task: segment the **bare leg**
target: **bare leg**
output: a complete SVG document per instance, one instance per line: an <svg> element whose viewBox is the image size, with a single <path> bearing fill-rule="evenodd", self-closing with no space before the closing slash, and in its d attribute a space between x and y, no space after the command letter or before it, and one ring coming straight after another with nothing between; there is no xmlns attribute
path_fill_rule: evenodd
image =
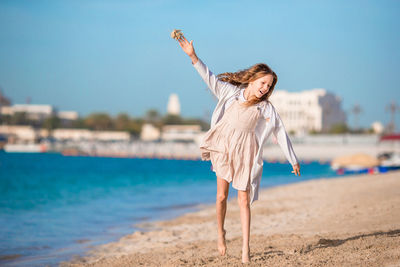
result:
<svg viewBox="0 0 400 267"><path fill-rule="evenodd" d="M225 236L226 232L224 228L224 224L227 206L227 201L229 190L229 183L225 180L221 178L217 177L217 185L216 208L217 217L218 231L218 251L219 251L221 255L225 255L226 251L226 247Z"/></svg>
<svg viewBox="0 0 400 267"><path fill-rule="evenodd" d="M249 244L250 228L251 216L250 207L249 190L245 191L238 190L238 203L240 207L240 213L242 228L242 235L243 239L242 248L242 262L245 263L250 262L250 251Z"/></svg>

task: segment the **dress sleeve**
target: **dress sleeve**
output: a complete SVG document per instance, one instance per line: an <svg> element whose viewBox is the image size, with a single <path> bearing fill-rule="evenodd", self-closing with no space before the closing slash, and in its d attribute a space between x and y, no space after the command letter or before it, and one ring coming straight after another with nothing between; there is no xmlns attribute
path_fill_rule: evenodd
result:
<svg viewBox="0 0 400 267"><path fill-rule="evenodd" d="M219 80L217 76L213 74L205 64L199 59L198 60L194 65L193 63L193 65L209 88L215 96L219 99L223 96L227 94L230 90L235 90L236 86L233 85L227 82L226 82Z"/></svg>
<svg viewBox="0 0 400 267"><path fill-rule="evenodd" d="M285 156L292 166L297 164L298 160L294 151L290 140L288 136L283 123L279 115L276 111L274 107L271 105L272 109L272 116L274 120L274 124L275 126L273 132Z"/></svg>

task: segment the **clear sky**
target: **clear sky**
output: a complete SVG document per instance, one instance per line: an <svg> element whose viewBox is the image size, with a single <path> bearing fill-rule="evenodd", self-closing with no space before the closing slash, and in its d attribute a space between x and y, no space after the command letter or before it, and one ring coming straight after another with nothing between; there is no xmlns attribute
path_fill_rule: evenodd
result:
<svg viewBox="0 0 400 267"><path fill-rule="evenodd" d="M367 126L377 120L386 124L389 120L389 113L384 108L394 99L400 106L400 1L280 1L91 1L87 0L79 1L10 1L0 0L0 88L15 104L24 103L29 96L32 104L52 104L60 110L76 110L82 115L102 111L115 115L123 111L133 116L141 116L152 107L165 115L168 98L171 93L177 93L180 99L182 116L209 119L216 103L187 56L170 36L172 29L181 29L187 38L194 41L195 51L214 73L239 70L260 62L267 63L278 75L277 90L282 89L295 92L315 88L324 88L341 97L344 110L349 111L354 104L360 104L363 110L360 116L360 125ZM397 130L400 130L400 111L397 115ZM349 123L354 121L350 114Z"/></svg>

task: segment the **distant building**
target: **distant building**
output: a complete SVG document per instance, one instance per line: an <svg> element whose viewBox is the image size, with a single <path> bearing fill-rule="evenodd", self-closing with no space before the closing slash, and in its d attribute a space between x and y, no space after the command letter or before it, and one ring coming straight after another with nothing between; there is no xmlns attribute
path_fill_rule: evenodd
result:
<svg viewBox="0 0 400 267"><path fill-rule="evenodd" d="M164 141L196 141L198 137L201 132L201 126L199 125L166 125L162 127L162 131L161 138Z"/></svg>
<svg viewBox="0 0 400 267"><path fill-rule="evenodd" d="M271 102L277 110L284 124L287 131L293 131L297 133L303 134L313 130L316 131L325 131L330 130L333 125L346 122L346 116L341 107L341 101L340 97L328 92L324 89L314 89L300 92L290 92L283 90L277 90L271 95L270 100Z"/></svg>
<svg viewBox="0 0 400 267"><path fill-rule="evenodd" d="M77 141L84 140L110 141L130 141L130 133L123 131L93 131L85 129L63 129L61 128L53 130L52 135L55 139L60 140L73 140Z"/></svg>
<svg viewBox="0 0 400 267"><path fill-rule="evenodd" d="M12 115L16 113L26 113L26 114L29 119L36 120L43 120L55 114L55 109L50 105L43 105L21 104L16 104L16 105L5 107L1 107L1 114L8 115Z"/></svg>
<svg viewBox="0 0 400 267"><path fill-rule="evenodd" d="M152 124L146 123L142 126L140 137L141 140L147 141L151 141L158 140L160 137L160 133L159 129L155 127Z"/></svg>
<svg viewBox="0 0 400 267"><path fill-rule="evenodd" d="M77 119L80 117L76 111L58 111L51 105L46 105L24 104L16 104L11 106L0 106L0 114L5 115L13 115L16 113L26 113L27 118L33 120L42 121L50 117L55 116L59 117L63 121L72 121Z"/></svg>
<svg viewBox="0 0 400 267"><path fill-rule="evenodd" d="M73 122L77 120L79 117L79 116L78 112L74 111L61 111L57 112L57 117L59 118L61 127L66 128L70 128L73 124Z"/></svg>
<svg viewBox="0 0 400 267"><path fill-rule="evenodd" d="M52 131L52 137L57 140L72 140L77 141L86 140L109 141L130 141L130 133L123 131L93 131L85 129L67 129L59 128ZM49 132L45 129L35 129L31 126L0 125L0 134L5 135L10 143L17 143L24 142L33 143L41 138L45 138L49 137Z"/></svg>
<svg viewBox="0 0 400 267"><path fill-rule="evenodd" d="M90 130L86 129L69 129L60 128L52 130L52 137L58 140L72 140L76 141L85 140L91 140L92 138L92 134Z"/></svg>
<svg viewBox="0 0 400 267"><path fill-rule="evenodd" d="M5 135L8 140L9 143L24 142L32 143L33 142L38 139L38 134L33 127L29 126L25 126L5 125L0 125L0 134Z"/></svg>
<svg viewBox="0 0 400 267"><path fill-rule="evenodd" d="M12 107L8 106L0 106L0 115L11 115L13 114Z"/></svg>
<svg viewBox="0 0 400 267"><path fill-rule="evenodd" d="M378 121L373 122L371 125L372 130L373 128L374 133L378 134L382 134L384 131L384 127L382 123Z"/></svg>
<svg viewBox="0 0 400 267"><path fill-rule="evenodd" d="M79 116L78 112L74 111L61 111L57 112L57 117L61 119L62 120L69 120L71 121L76 120L80 117Z"/></svg>
<svg viewBox="0 0 400 267"><path fill-rule="evenodd" d="M173 115L180 115L180 104L179 99L177 94L171 94L169 98L169 100L167 106L167 113Z"/></svg>

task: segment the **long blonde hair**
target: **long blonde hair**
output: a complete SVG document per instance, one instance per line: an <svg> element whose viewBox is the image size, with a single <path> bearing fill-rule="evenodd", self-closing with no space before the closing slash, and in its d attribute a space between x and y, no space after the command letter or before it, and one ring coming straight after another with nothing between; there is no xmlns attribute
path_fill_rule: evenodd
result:
<svg viewBox="0 0 400 267"><path fill-rule="evenodd" d="M268 102L269 98L271 95L274 89L278 79L276 73L266 64L262 63L258 63L246 69L237 71L233 73L229 72L221 73L216 76L221 80L227 82L233 85L246 88L249 84L249 83L254 81L264 76L269 74L273 76L273 81L269 89L269 91L260 98L255 97L255 96L251 98L247 101L243 103L245 106L249 106L260 103L260 102L264 101Z"/></svg>

